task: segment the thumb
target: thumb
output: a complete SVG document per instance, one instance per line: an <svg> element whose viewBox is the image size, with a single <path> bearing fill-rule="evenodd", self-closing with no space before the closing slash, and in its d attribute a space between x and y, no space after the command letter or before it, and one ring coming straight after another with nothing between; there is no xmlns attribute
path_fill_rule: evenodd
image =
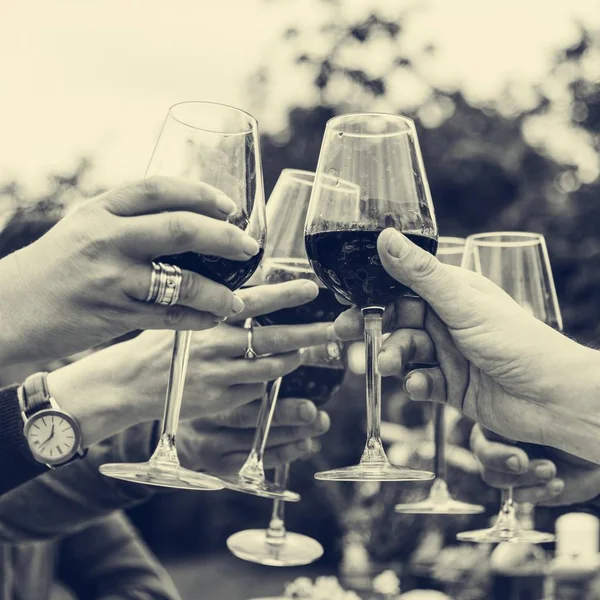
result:
<svg viewBox="0 0 600 600"><path fill-rule="evenodd" d="M378 242L378 251L382 265L385 269L394 279L407 286L429 304L446 324L451 325L451 321L456 320L457 306L470 304L469 300L473 292L472 287L453 275L451 271L431 254L427 252L412 242L405 236L393 228L388 228L379 235Z"/></svg>

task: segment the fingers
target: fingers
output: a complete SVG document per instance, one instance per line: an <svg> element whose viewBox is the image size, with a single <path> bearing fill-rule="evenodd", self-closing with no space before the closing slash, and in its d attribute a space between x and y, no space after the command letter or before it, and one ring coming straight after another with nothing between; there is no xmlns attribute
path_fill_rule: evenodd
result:
<svg viewBox="0 0 600 600"><path fill-rule="evenodd" d="M424 321L426 310L426 305L421 299L415 298L401 298L386 308L383 319L383 332L401 328L422 328ZM364 329L364 323L361 311L356 307L342 313L335 321L335 332L339 339L343 341L350 341L362 338Z"/></svg>
<svg viewBox="0 0 600 600"><path fill-rule="evenodd" d="M479 425L475 425L471 431L470 444L472 450L485 469L507 474L517 475L526 473L530 467L529 462L529 458L526 452L520 448L488 439Z"/></svg>
<svg viewBox="0 0 600 600"><path fill-rule="evenodd" d="M222 322L222 318L216 317L211 313L200 312L184 306L177 305L165 307L154 304L147 304L141 303L136 306L136 311L129 323L132 331L137 329L144 330L174 330L183 331L187 330L196 331L201 331L215 327Z"/></svg>
<svg viewBox="0 0 600 600"><path fill-rule="evenodd" d="M428 401L444 403L447 399L446 386L446 382L442 370L438 367L432 367L430 368L423 368L414 370L407 374L404 384L405 389L411 400L420 401Z"/></svg>
<svg viewBox="0 0 600 600"><path fill-rule="evenodd" d="M315 283L308 280L296 280L283 283L257 286L240 290L237 294L244 301L245 309L234 319L237 321L269 314L282 309L291 308L305 304L315 299L320 291Z"/></svg>
<svg viewBox="0 0 600 600"><path fill-rule="evenodd" d="M136 217L125 221L125 230L120 239L121 248L129 256L148 262L157 257L190 252L206 255L213 255L239 261L247 261L259 252L259 246L256 241L239 228L226 222L190 212L174 211Z"/></svg>
<svg viewBox="0 0 600 600"><path fill-rule="evenodd" d="M287 353L307 347L319 345L336 339L331 324L323 323L315 323L307 325L299 325L255 327L252 334L252 347L259 356ZM238 328L228 328L227 333L215 341L211 348L211 354L216 357L242 357L247 347L248 341L248 331Z"/></svg>
<svg viewBox="0 0 600 600"><path fill-rule="evenodd" d="M219 219L225 219L237 210L236 203L218 189L205 183L192 181L180 178L161 176L152 176L126 186L114 189L103 196L100 200L109 211L118 216L128 217L158 213L163 211L182 210L193 212Z"/></svg>
<svg viewBox="0 0 600 600"><path fill-rule="evenodd" d="M253 360L237 359L239 360L222 360L214 369L214 377L218 382L228 381L231 385L253 383L261 383L274 380L284 376L290 373L299 367L301 363L301 355L298 351L284 354L279 354L275 356L264 357Z"/></svg>
<svg viewBox="0 0 600 600"><path fill-rule="evenodd" d="M513 491L515 502L526 502L548 506L557 506L570 503L562 501L562 496L566 486L564 481L558 477L546 483L531 487L518 488Z"/></svg>
<svg viewBox="0 0 600 600"><path fill-rule="evenodd" d="M510 473L505 465L502 471L497 471L490 468L484 468L482 472L482 477L485 482L492 487L499 488L513 487L518 488L527 488L540 485L544 486L556 477L557 473L557 468L550 460L531 460L528 464L528 468L520 474Z"/></svg>
<svg viewBox="0 0 600 600"><path fill-rule="evenodd" d="M455 276L455 271L438 261L434 256L422 249L396 230L390 228L383 231L378 237L378 251L383 267L394 278L410 288L430 305L447 325L458 328L465 328L473 319L474 305L476 304L480 294L462 278Z"/></svg>
<svg viewBox="0 0 600 600"><path fill-rule="evenodd" d="M178 304L199 311L205 312L224 317L231 317L241 312L245 305L235 294L226 287L198 274L183 269L181 273L182 278ZM145 301L150 286L152 271L152 266L136 266L123 273L123 288L126 294L132 298L141 301Z"/></svg>
<svg viewBox="0 0 600 600"><path fill-rule="evenodd" d="M431 338L424 330L416 329L402 329L393 332L383 344L378 358L379 369L382 376L387 376L395 374L401 374L408 363L435 363L435 350Z"/></svg>
<svg viewBox="0 0 600 600"><path fill-rule="evenodd" d="M285 426L300 426L314 423L318 415L318 408L309 400L290 398L279 399L274 412L272 427ZM257 423L261 402L261 398L238 408L217 415L210 420L220 427L255 429ZM251 386L235 386L241 388L246 388Z"/></svg>

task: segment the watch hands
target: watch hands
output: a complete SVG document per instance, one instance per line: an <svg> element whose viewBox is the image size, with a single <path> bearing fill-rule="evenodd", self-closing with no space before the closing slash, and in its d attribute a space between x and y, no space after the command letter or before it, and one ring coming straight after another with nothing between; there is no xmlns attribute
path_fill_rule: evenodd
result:
<svg viewBox="0 0 600 600"><path fill-rule="evenodd" d="M40 445L40 449L41 448L47 444L54 436L54 425L52 425L50 436Z"/></svg>

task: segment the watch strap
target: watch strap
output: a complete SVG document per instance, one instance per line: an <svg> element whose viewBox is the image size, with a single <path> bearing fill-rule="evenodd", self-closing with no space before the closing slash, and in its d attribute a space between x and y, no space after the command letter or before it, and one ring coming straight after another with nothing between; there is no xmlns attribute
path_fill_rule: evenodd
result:
<svg viewBox="0 0 600 600"><path fill-rule="evenodd" d="M40 410L48 408L51 408L50 395L48 389L47 378L48 372L38 372L26 378L23 384L23 411L27 419Z"/></svg>

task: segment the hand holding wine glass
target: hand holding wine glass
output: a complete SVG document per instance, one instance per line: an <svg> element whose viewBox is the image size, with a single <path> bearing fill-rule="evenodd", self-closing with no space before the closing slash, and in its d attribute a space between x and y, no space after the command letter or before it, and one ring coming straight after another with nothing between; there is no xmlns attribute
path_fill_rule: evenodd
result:
<svg viewBox="0 0 600 600"><path fill-rule="evenodd" d="M447 402L488 429L511 439L552 446L589 460L600 462L600 446L597 442L597 428L585 419L595 405L595 397L591 395L598 377L600 360L596 351L583 347L533 316L490 280L474 272L444 264L412 243L400 233L388 228L378 238L378 251L383 266L389 274L417 292L426 302L400 297L390 305L384 316L384 329L393 333L384 343L378 366L383 376L398 375L407 363L435 361L438 366L409 373L405 384L412 400ZM335 322L336 334L343 340L359 339L364 330L360 311L354 308L342 314Z"/></svg>

